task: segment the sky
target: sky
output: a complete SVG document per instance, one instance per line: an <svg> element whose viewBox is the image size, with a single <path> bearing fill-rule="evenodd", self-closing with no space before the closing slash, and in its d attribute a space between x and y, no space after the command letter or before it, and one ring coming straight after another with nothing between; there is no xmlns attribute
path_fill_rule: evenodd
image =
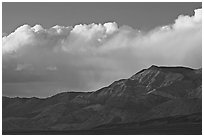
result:
<svg viewBox="0 0 204 137"><path fill-rule="evenodd" d="M168 2L160 3L138 3L140 2L126 3L123 2L119 3L98 3L100 2L92 3L38 3L3 3L2 10L2 21L3 27L2 29L4 33L10 33L23 24L28 24L32 26L36 24L41 24L45 28L49 28L56 25L65 26L73 26L77 24L81 24L100 23L112 22L113 21L117 22L119 26L123 25L127 25L132 27L136 29L149 30L154 28L158 26L165 25L173 23L176 18L181 14L188 15L193 15L194 8L201 8L201 3L197 2L191 3L166 3Z"/></svg>
<svg viewBox="0 0 204 137"><path fill-rule="evenodd" d="M202 64L202 12L201 3L138 3L133 3L3 3L2 8L2 87L3 95L10 96L15 96L32 97L30 96L45 97L50 96L63 91L93 91L108 85L117 80L130 77L141 69L147 68L152 65L173 66L184 66L194 68L201 68Z"/></svg>

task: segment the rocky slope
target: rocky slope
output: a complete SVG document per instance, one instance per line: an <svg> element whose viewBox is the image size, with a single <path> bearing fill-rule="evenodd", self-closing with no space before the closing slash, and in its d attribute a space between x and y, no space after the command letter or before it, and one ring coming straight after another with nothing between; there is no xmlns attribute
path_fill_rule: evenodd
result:
<svg viewBox="0 0 204 137"><path fill-rule="evenodd" d="M163 119L171 117L184 117L194 115L196 115L187 122L201 122L202 106L202 73L201 69L195 70L190 68L180 67L163 67L151 66L150 68L140 71L128 79L124 79L114 82L109 86L93 92L64 92L45 99L35 98L13 98L3 97L2 113L3 121L3 131L40 130L53 131L84 130L94 129L103 125L118 125L130 123L139 123L159 119Z"/></svg>

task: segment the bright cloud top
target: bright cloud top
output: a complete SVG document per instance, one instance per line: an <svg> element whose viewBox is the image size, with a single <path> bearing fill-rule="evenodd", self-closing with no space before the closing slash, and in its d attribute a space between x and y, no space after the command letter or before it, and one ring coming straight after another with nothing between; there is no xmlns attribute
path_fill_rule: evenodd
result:
<svg viewBox="0 0 204 137"><path fill-rule="evenodd" d="M140 70L153 64L160 65L179 65L197 68L201 67L202 53L202 9L196 9L194 16L187 16L181 15L176 19L174 24L159 27L147 32L136 30L128 26L124 26L118 27L117 23L113 22L102 24L81 24L73 27L71 26L66 27L57 25L48 29L43 28L41 25L36 25L32 27L28 25L24 25L18 28L12 33L3 37L3 83L27 83L37 82L46 83L50 82L59 83L64 83L69 90L75 90L79 91L88 90L93 90L106 85L115 80L128 77ZM32 91L33 95L39 96L42 93L36 93L36 91ZM50 95L50 93L43 93L43 95Z"/></svg>

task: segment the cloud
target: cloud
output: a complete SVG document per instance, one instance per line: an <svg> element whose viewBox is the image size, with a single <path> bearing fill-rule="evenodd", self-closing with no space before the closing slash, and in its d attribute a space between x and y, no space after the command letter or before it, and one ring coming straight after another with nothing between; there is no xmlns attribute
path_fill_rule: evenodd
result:
<svg viewBox="0 0 204 137"><path fill-rule="evenodd" d="M13 83L17 84L32 85L39 81L42 91L29 93L30 96L44 96L54 94L53 92L58 92L57 89L69 90L86 91L96 90L101 87L109 84L115 80L123 78L127 78L141 69L148 67L153 64L160 65L179 65L197 68L202 66L202 9L196 9L194 16L188 16L180 15L173 24L158 27L148 32L134 29L129 26L118 26L116 22L111 22L103 24L82 24L74 26L59 26L57 25L48 29L44 29L41 25L36 25L32 27L28 25L24 25L15 30L13 33L3 36L2 40L3 46L3 55L2 59L3 63L3 83L3 94L7 94L8 90L8 86L4 86ZM52 92L44 87L42 83L55 83L55 87ZM25 92L26 96L29 85L28 87L22 89L21 92ZM18 95L18 90L8 94ZM47 86L48 84L43 84Z"/></svg>
<svg viewBox="0 0 204 137"><path fill-rule="evenodd" d="M37 24L35 26L31 28L34 32L44 31L44 29L41 25Z"/></svg>
<svg viewBox="0 0 204 137"><path fill-rule="evenodd" d="M49 66L51 67L47 67L46 69L52 71L58 70L57 69L57 67L55 67Z"/></svg>
<svg viewBox="0 0 204 137"><path fill-rule="evenodd" d="M15 70L18 71L23 71L24 69L28 69L28 66L29 68L31 64L17 64L17 66Z"/></svg>
<svg viewBox="0 0 204 137"><path fill-rule="evenodd" d="M176 29L182 29L189 28L193 27L192 28L196 26L197 25L201 25L202 23L202 9L198 9L194 10L194 15L193 17L181 15L177 18L179 19L176 19L175 24L172 26Z"/></svg>

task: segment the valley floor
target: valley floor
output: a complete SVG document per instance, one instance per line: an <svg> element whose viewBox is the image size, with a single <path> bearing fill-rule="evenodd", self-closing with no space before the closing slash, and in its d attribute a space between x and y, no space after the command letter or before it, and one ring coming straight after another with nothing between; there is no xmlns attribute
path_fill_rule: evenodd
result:
<svg viewBox="0 0 204 137"><path fill-rule="evenodd" d="M135 127L125 128L114 128L102 129L84 130L64 131L3 131L3 135L46 135L202 135L202 123L192 123L186 124L188 123L182 124L183 123L179 124L175 124L159 126L153 126L143 127L137 128L139 127L133 128Z"/></svg>

